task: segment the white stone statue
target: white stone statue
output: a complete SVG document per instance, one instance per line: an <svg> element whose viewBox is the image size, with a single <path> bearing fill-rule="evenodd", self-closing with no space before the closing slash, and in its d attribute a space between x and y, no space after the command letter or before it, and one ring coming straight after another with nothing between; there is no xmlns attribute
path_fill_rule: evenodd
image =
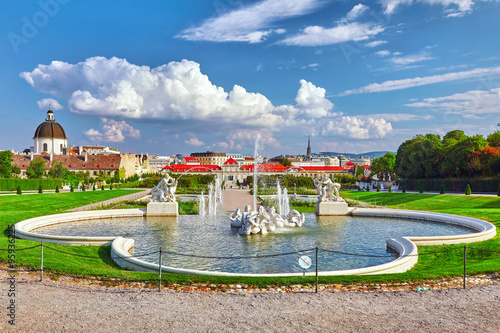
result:
<svg viewBox="0 0 500 333"><path fill-rule="evenodd" d="M318 195L318 202L344 202L344 199L339 196L339 190L341 186L339 183L333 182L331 180L325 173L320 181L316 177L314 180L314 185L316 186Z"/></svg>
<svg viewBox="0 0 500 333"><path fill-rule="evenodd" d="M156 186L152 188L151 193L151 201L162 202L175 202L176 200L175 193L178 183L176 179L167 175L165 175Z"/></svg>
<svg viewBox="0 0 500 333"><path fill-rule="evenodd" d="M238 232L242 235L255 234L266 234L274 231L278 228L289 227L301 227L305 219L305 215L295 210L291 210L286 219L277 214L274 207L268 207L267 209L263 206L259 206L258 211L251 211L251 206L246 206L243 213L238 209L230 215L231 227L239 228Z"/></svg>

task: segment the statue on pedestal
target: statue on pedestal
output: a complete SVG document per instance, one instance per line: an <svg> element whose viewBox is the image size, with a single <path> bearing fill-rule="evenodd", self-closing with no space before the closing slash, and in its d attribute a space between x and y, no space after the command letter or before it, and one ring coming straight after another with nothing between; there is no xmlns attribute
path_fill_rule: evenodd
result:
<svg viewBox="0 0 500 333"><path fill-rule="evenodd" d="M162 202L175 202L176 200L175 193L178 183L176 179L167 174L161 180L156 186L152 188L151 193L151 201Z"/></svg>
<svg viewBox="0 0 500 333"><path fill-rule="evenodd" d="M318 198L318 202L344 202L344 199L339 196L339 190L341 186L339 183L333 182L331 180L325 173L320 181L315 177L313 181L317 189Z"/></svg>

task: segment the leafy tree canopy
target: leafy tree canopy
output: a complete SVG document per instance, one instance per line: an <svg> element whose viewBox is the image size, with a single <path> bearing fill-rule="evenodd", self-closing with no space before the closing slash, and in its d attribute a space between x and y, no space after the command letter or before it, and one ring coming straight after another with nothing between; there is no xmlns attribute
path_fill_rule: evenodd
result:
<svg viewBox="0 0 500 333"><path fill-rule="evenodd" d="M12 164L11 166L12 160L12 153L9 151L1 151L0 154L0 178L9 178L11 177L12 169Z"/></svg>
<svg viewBox="0 0 500 333"><path fill-rule="evenodd" d="M35 179L41 179L45 173L45 160L41 158L35 158L35 159L31 161L30 165L28 166L26 170L26 174L28 178Z"/></svg>

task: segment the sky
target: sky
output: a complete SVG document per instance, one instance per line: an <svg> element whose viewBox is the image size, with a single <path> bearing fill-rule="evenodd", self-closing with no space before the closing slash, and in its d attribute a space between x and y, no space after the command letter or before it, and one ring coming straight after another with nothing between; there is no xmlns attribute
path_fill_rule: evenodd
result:
<svg viewBox="0 0 500 333"><path fill-rule="evenodd" d="M0 3L0 99L3 105L0 135L0 149L23 150L32 146L35 128L45 119L49 104L56 119L66 131L69 145L106 145L126 152L167 155L211 150L232 153L253 154L256 137L260 137L261 154L269 157L281 154L305 154L309 135L313 152L328 151L358 153L383 150L396 151L400 144L418 134L434 133L442 135L459 128L469 135L493 133L500 121L500 1L444 0L380 0L376 1L318 0L203 0L137 1L19 0Z"/></svg>

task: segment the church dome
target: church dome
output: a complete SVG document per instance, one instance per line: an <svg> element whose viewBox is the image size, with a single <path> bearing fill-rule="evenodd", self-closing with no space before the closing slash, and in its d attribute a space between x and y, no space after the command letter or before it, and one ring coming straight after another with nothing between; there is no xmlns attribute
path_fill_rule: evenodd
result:
<svg viewBox="0 0 500 333"><path fill-rule="evenodd" d="M47 113L47 118L44 122L39 125L35 131L34 138L32 139L43 138L66 139L67 137L65 132L61 125L54 121L53 113L50 109Z"/></svg>

